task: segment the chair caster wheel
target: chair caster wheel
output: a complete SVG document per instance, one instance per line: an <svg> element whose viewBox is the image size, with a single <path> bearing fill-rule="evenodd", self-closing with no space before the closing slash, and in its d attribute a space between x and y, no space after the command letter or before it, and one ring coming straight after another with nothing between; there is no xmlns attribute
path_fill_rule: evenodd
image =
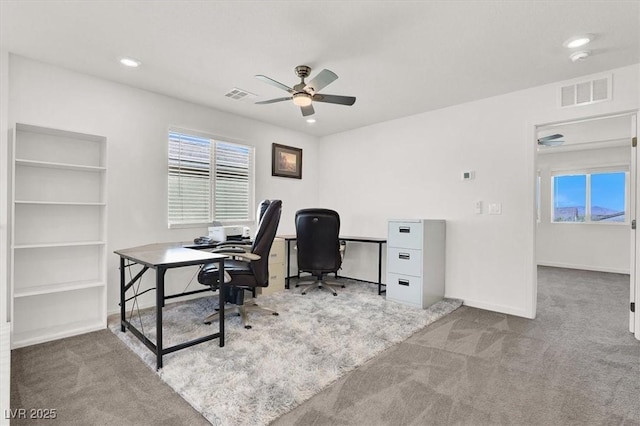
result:
<svg viewBox="0 0 640 426"><path fill-rule="evenodd" d="M306 292L303 292L300 294L305 295L306 295Z"/></svg>
<svg viewBox="0 0 640 426"><path fill-rule="evenodd" d="M337 293L334 293L333 296L337 296Z"/></svg>
<svg viewBox="0 0 640 426"><path fill-rule="evenodd" d="M277 312L273 312L272 315L275 316L279 316L279 313Z"/></svg>
<svg viewBox="0 0 640 426"><path fill-rule="evenodd" d="M297 288L300 286L297 284L294 286Z"/></svg>
<svg viewBox="0 0 640 426"><path fill-rule="evenodd" d="M211 322L206 322L205 320L204 324L207 325L211 325Z"/></svg>
<svg viewBox="0 0 640 426"><path fill-rule="evenodd" d="M345 285L342 285L341 288L345 288Z"/></svg>
<svg viewBox="0 0 640 426"><path fill-rule="evenodd" d="M253 327L251 325L247 325L243 328L247 329L251 329Z"/></svg>

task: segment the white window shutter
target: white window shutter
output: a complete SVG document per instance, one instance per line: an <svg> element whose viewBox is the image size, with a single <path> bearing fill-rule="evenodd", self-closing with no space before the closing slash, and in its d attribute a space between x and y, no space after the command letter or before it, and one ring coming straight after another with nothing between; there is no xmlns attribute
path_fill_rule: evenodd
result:
<svg viewBox="0 0 640 426"><path fill-rule="evenodd" d="M214 218L218 221L247 221L253 219L253 168L254 155L252 147L228 142L215 141L214 164L215 181L214 186Z"/></svg>
<svg viewBox="0 0 640 426"><path fill-rule="evenodd" d="M168 181L168 219L169 225L206 223L212 221L211 212L211 139L196 137L170 131L169 136Z"/></svg>

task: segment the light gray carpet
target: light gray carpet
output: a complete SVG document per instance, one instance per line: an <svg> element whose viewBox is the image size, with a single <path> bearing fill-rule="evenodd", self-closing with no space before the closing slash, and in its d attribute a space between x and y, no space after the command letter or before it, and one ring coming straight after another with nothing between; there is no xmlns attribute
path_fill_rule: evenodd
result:
<svg viewBox="0 0 640 426"><path fill-rule="evenodd" d="M629 276L624 275L539 267L538 318L532 320L463 307L388 350L315 397L277 420L273 425L440 425L455 424L480 425L640 425L640 344L628 331Z"/></svg>
<svg viewBox="0 0 640 426"><path fill-rule="evenodd" d="M56 409L56 418L52 420L19 419L11 420L11 425L183 425L209 425L210 423L181 398L155 374L110 331L105 330L18 349L12 351L11 368L11 409Z"/></svg>
<svg viewBox="0 0 640 426"><path fill-rule="evenodd" d="M479 425L507 424L512 425L640 425L640 345L627 330L628 276L623 275L540 267L539 273L538 319L530 320L463 307L387 350L287 414L275 420L273 425L437 425L456 424ZM158 376L110 332L106 330L12 351L11 408L57 408L59 419L40 422L44 424L194 425L207 423L202 417L160 380ZM11 422L20 425L34 422Z"/></svg>
<svg viewBox="0 0 640 426"><path fill-rule="evenodd" d="M252 330L244 329L238 316L227 317L225 347L219 348L217 340L164 356L164 368L159 373L160 377L211 422L229 425L265 425L312 396L345 374L394 344L407 338L421 328L452 312L462 304L460 300L445 299L423 310L388 301L377 294L377 285L340 280L346 284L337 297L328 292L316 291L301 296L300 290L277 293L259 298L260 303L279 312L280 316L265 316L251 315ZM201 322L217 305L217 294L209 297L166 306L163 313L163 333L165 346L198 338L211 332L211 327ZM122 333L117 322L111 329L154 370L156 357L131 333ZM139 317L135 315L130 321L140 329L140 320L148 337L155 342L155 310L147 310Z"/></svg>

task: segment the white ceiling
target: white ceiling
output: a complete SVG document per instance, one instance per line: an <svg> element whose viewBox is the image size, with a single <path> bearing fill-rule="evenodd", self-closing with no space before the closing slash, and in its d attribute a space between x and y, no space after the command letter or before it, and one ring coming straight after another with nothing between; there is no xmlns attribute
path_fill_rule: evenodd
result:
<svg viewBox="0 0 640 426"><path fill-rule="evenodd" d="M0 0L1 47L9 52L292 129L318 136L326 135L439 108L615 68L640 62L640 2L632 1L351 1L18 1ZM320 93L357 96L354 107L315 103L317 124L306 124L298 108L288 102L256 106L252 102L285 96L286 92L256 80L253 75L264 74L289 86L299 83L293 67L303 64L313 67L311 78L324 67L335 72L340 78ZM584 62L572 63L568 58L570 52L561 45L568 37L587 32L597 36L589 47L594 54ZM259 96L251 102L232 100L223 95L236 86ZM126 55L143 61L139 69L124 69L117 60Z"/></svg>

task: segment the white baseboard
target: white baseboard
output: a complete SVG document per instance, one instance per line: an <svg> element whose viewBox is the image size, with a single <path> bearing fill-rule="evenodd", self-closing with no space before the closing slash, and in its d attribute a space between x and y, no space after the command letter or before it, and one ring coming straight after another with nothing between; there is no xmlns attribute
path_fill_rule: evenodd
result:
<svg viewBox="0 0 640 426"><path fill-rule="evenodd" d="M613 268L601 266L587 265L570 264L558 262L537 261L537 265L540 266L556 267L560 268L575 269L592 271L623 274L630 274L630 269Z"/></svg>
<svg viewBox="0 0 640 426"><path fill-rule="evenodd" d="M533 319L534 317L524 310L515 308L511 306L497 305L475 300L465 299L463 301L463 305L490 311L500 313L517 316L529 319Z"/></svg>

